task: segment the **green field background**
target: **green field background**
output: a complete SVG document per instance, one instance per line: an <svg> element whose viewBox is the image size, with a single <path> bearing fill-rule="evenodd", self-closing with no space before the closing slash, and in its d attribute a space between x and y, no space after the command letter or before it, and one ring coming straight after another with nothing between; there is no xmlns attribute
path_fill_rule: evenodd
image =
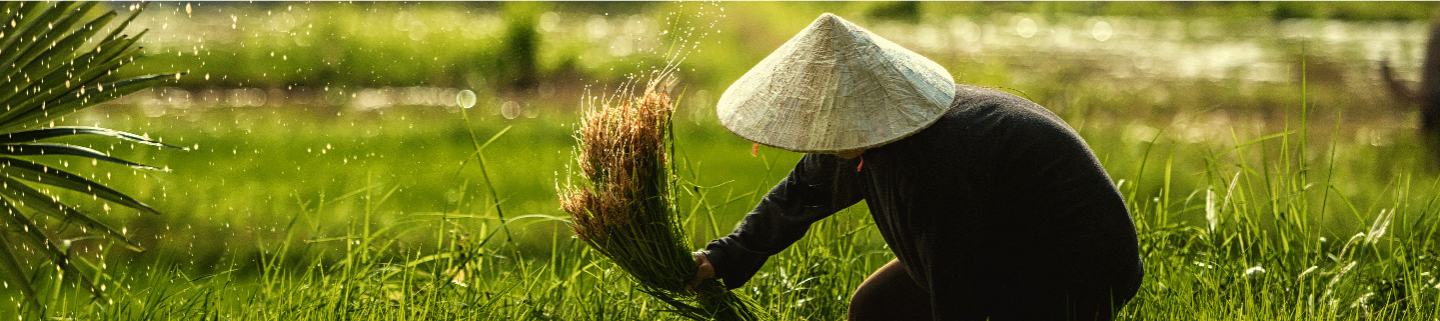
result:
<svg viewBox="0 0 1440 321"><path fill-rule="evenodd" d="M821 12L836 12L928 55L947 67L959 82L1000 89L1045 105L1080 132L1120 188L1135 218L1148 274L1141 290L1120 319L1261 320L1432 320L1440 316L1440 179L1416 132L1417 109L1394 102L1374 73L1378 57L1392 60L1404 75L1416 79L1432 3L937 3L862 3L246 3L155 3L136 22L149 30L146 56L126 68L128 74L187 71L173 87L151 90L69 117L65 122L140 132L189 151L77 141L124 158L165 167L167 172L145 172L108 164L56 163L94 176L164 212L156 217L108 207L78 194L56 193L102 213L148 249L130 252L71 227L64 231L108 278L101 298L68 281L37 271L52 316L79 319L203 319L242 320L353 319L598 320L673 319L662 304L633 289L625 275L574 238L555 197L573 165L574 131L583 96L600 94L667 61L667 46L682 45L675 127L680 212L695 247L726 233L802 155L753 145L717 125L713 104L726 85ZM773 259L741 292L761 303L776 320L843 320L848 295L869 272L892 258L863 206L855 206L815 226L807 238ZM1271 69L1207 69L1213 58L1252 57ZM1189 72L1185 56L1146 57L1144 52L1193 46L1200 72ZM1055 31L1070 28L1092 39L1077 48L1051 42ZM10 288L0 289L0 315L12 314L21 302ZM451 98L456 90L472 90L481 97L475 107L462 110ZM920 35L937 30L953 35L929 46ZM971 26L994 37L967 38L954 27ZM1031 22L1042 31L1032 38L1013 35ZM1099 41L1099 22L1117 31ZM1210 52L1237 46L1236 54Z"/></svg>

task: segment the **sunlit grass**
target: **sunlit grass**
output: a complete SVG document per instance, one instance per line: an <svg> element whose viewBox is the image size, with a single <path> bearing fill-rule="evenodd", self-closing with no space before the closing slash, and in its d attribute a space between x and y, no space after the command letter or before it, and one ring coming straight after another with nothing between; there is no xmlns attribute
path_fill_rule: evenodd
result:
<svg viewBox="0 0 1440 321"><path fill-rule="evenodd" d="M61 167L98 176L166 214L153 216L111 210L88 196L60 191L56 195L98 214L151 251L133 254L69 228L57 234L109 276L98 298L41 270L31 278L55 318L129 320L184 319L290 320L382 319L613 320L677 319L666 305L642 293L625 273L573 237L557 198L557 185L573 149L574 112L551 104L571 104L576 78L540 87L538 97L506 97L485 74L497 61L498 6L410 7L406 5L234 6L200 4L194 20L177 4L156 4L155 14L141 19L165 39L131 73L187 69L184 87L240 86L324 88L326 106L273 101L254 108L213 108L201 92L179 98L157 94L146 109L107 107L65 120L74 124L150 129L145 135L192 150L181 154L78 137L75 143L146 164L167 164L171 172L148 172L70 161ZM1302 45L1275 38L1278 31L1250 33L1255 21L1273 18L1423 19L1422 5L1238 4L1187 6L1160 4L1067 5L1049 4L972 5L927 3L918 27L951 25L957 17L1010 33L1012 16L1059 24L1111 18L1118 29L1128 16L1151 17L1176 11L1190 27L1218 22L1218 31L1197 29L1181 43L1248 39L1276 47L1270 62L1280 80L1194 79L1142 74L1117 76L1132 60L1106 61L1027 47L1044 40L1025 37L1018 49L973 46L933 49L962 82L1003 88L1055 110L1083 134L1120 187L1137 224L1147 272L1141 292L1120 316L1129 320L1434 320L1440 316L1440 177L1424 167L1409 115L1373 98L1380 86L1363 81L1372 71L1366 56L1341 47L1314 56L1297 54ZM790 28L825 10L865 17L877 3L843 4L727 4L731 17L689 61L687 99L676 121L677 208L693 247L725 233L793 164L800 155L766 148L751 158L749 144L714 124L712 97L770 47L736 45L782 42ZM849 295L867 274L892 258L862 205L813 226L809 236L772 260L742 291L779 320L842 320ZM619 55L607 45L619 31L594 39L587 31L592 17L610 29L669 16L680 4L627 8L559 8L566 22L547 30L538 63L544 74L574 72L587 81L619 78L647 55ZM345 108L345 97L367 86L475 86L480 106L469 112L404 106L361 111ZM499 105L514 100L535 102L540 118L505 119ZM22 303L17 289L0 286L0 321ZM1305 94L1287 80L1300 74L1326 78ZM165 109L173 98L197 103L193 109ZM335 50L318 50L315 38L332 40ZM396 24L426 20L426 32ZM320 21L286 30L284 21ZM1329 68L1302 69L1302 57Z"/></svg>
<svg viewBox="0 0 1440 321"><path fill-rule="evenodd" d="M316 319L508 319L609 320L674 319L663 304L639 292L622 272L572 237L556 202L555 178L569 159L571 120L558 118L503 122L483 116L469 125L481 143L508 127L512 128L484 149L491 182L482 181L469 135L454 113L400 109L314 120L301 113L212 112L206 122L181 122L151 134L181 145L200 144L196 151L180 154L134 150L134 159L158 158L176 169L155 182L136 181L132 190L172 216L126 220L152 251L145 254L109 253L108 271L119 279L100 302L73 288L46 288L54 312L66 317L111 319L204 318L269 320ZM1104 119L1072 118L1123 191L1138 227L1147 273L1142 291L1123 313L1122 319L1358 320L1363 319L1432 320L1438 313L1436 236L1440 235L1440 179L1425 170L1409 136L1395 135L1390 145L1373 145L1329 132L1319 141L1304 138L1354 124L1307 122L1295 106L1279 132L1237 127L1229 140L1186 141L1164 126L1142 131L1143 122L1099 127ZM868 273L891 258L862 205L817 224L805 239L775 258L742 290L779 319L842 319L850 293ZM798 154L766 149L751 158L748 144L715 125L676 121L677 157L681 184L676 205L696 242L722 235L792 165ZM515 238L507 242L496 211L498 203ZM149 122L117 111L115 122ZM1306 113L1334 113L1333 109L1312 106ZM235 128L227 118L245 119L245 126Z"/></svg>

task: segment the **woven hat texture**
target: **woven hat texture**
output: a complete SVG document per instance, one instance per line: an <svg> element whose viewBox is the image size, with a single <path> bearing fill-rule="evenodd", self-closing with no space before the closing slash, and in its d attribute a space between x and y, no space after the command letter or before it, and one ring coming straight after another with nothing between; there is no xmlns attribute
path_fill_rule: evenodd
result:
<svg viewBox="0 0 1440 321"><path fill-rule="evenodd" d="M955 83L949 72L938 64L837 16L825 13L769 55L730 86L719 99L717 113L722 124L735 133L754 142L798 152L839 152L874 147L898 140L927 127L941 117L955 97Z"/></svg>

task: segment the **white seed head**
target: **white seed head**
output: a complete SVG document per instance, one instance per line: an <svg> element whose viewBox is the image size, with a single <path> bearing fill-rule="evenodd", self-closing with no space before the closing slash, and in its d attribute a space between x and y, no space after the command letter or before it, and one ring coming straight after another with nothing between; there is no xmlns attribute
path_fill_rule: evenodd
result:
<svg viewBox="0 0 1440 321"><path fill-rule="evenodd" d="M1267 272L1262 266L1258 265L1257 266L1251 267L1245 270L1243 274L1244 278L1254 278L1261 277Z"/></svg>

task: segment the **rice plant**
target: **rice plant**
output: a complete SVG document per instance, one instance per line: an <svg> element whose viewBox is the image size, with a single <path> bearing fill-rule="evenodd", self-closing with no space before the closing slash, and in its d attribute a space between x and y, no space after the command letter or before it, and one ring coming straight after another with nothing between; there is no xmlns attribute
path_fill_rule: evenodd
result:
<svg viewBox="0 0 1440 321"><path fill-rule="evenodd" d="M662 72L646 83L641 94L633 94L631 85L622 86L615 96L601 100L591 100L576 135L579 145L576 152L581 183L568 185L561 199L562 206L573 218L573 229L579 237L631 275L641 286L641 290L671 305L679 314L693 319L746 320L758 319L748 302L728 291L716 281L710 280L694 293L687 290L687 283L697 270L684 241L684 230L680 226L672 192L675 181L668 149L672 146L670 122L674 103L669 93L675 80L668 72Z"/></svg>
<svg viewBox="0 0 1440 321"><path fill-rule="evenodd" d="M134 58L140 48L134 45L144 32L129 36L122 32L140 11L137 7L124 21L111 25L119 14L97 2L7 2L0 6L4 16L0 23L0 106L0 204L3 231L0 235L0 274L9 286L18 287L33 308L30 313L43 313L32 282L48 269L76 277L97 296L101 294L95 287L106 280L99 267L77 255L71 241L60 237L72 224L80 226L82 233L94 233L122 243L124 247L137 251L144 250L121 230L112 227L75 204L62 201L52 189L73 191L114 204L153 214L158 212L148 205L82 175L45 164L40 160L57 156L78 158L92 163L107 162L138 169L153 170L157 168L124 160L84 146L51 142L56 139L80 136L98 136L154 146L165 146L159 141L140 135L97 127L55 126L68 114L151 86L160 82L178 78L178 74L163 74L116 80L111 74ZM26 264L51 265L27 270ZM59 222L58 228L46 222Z"/></svg>

